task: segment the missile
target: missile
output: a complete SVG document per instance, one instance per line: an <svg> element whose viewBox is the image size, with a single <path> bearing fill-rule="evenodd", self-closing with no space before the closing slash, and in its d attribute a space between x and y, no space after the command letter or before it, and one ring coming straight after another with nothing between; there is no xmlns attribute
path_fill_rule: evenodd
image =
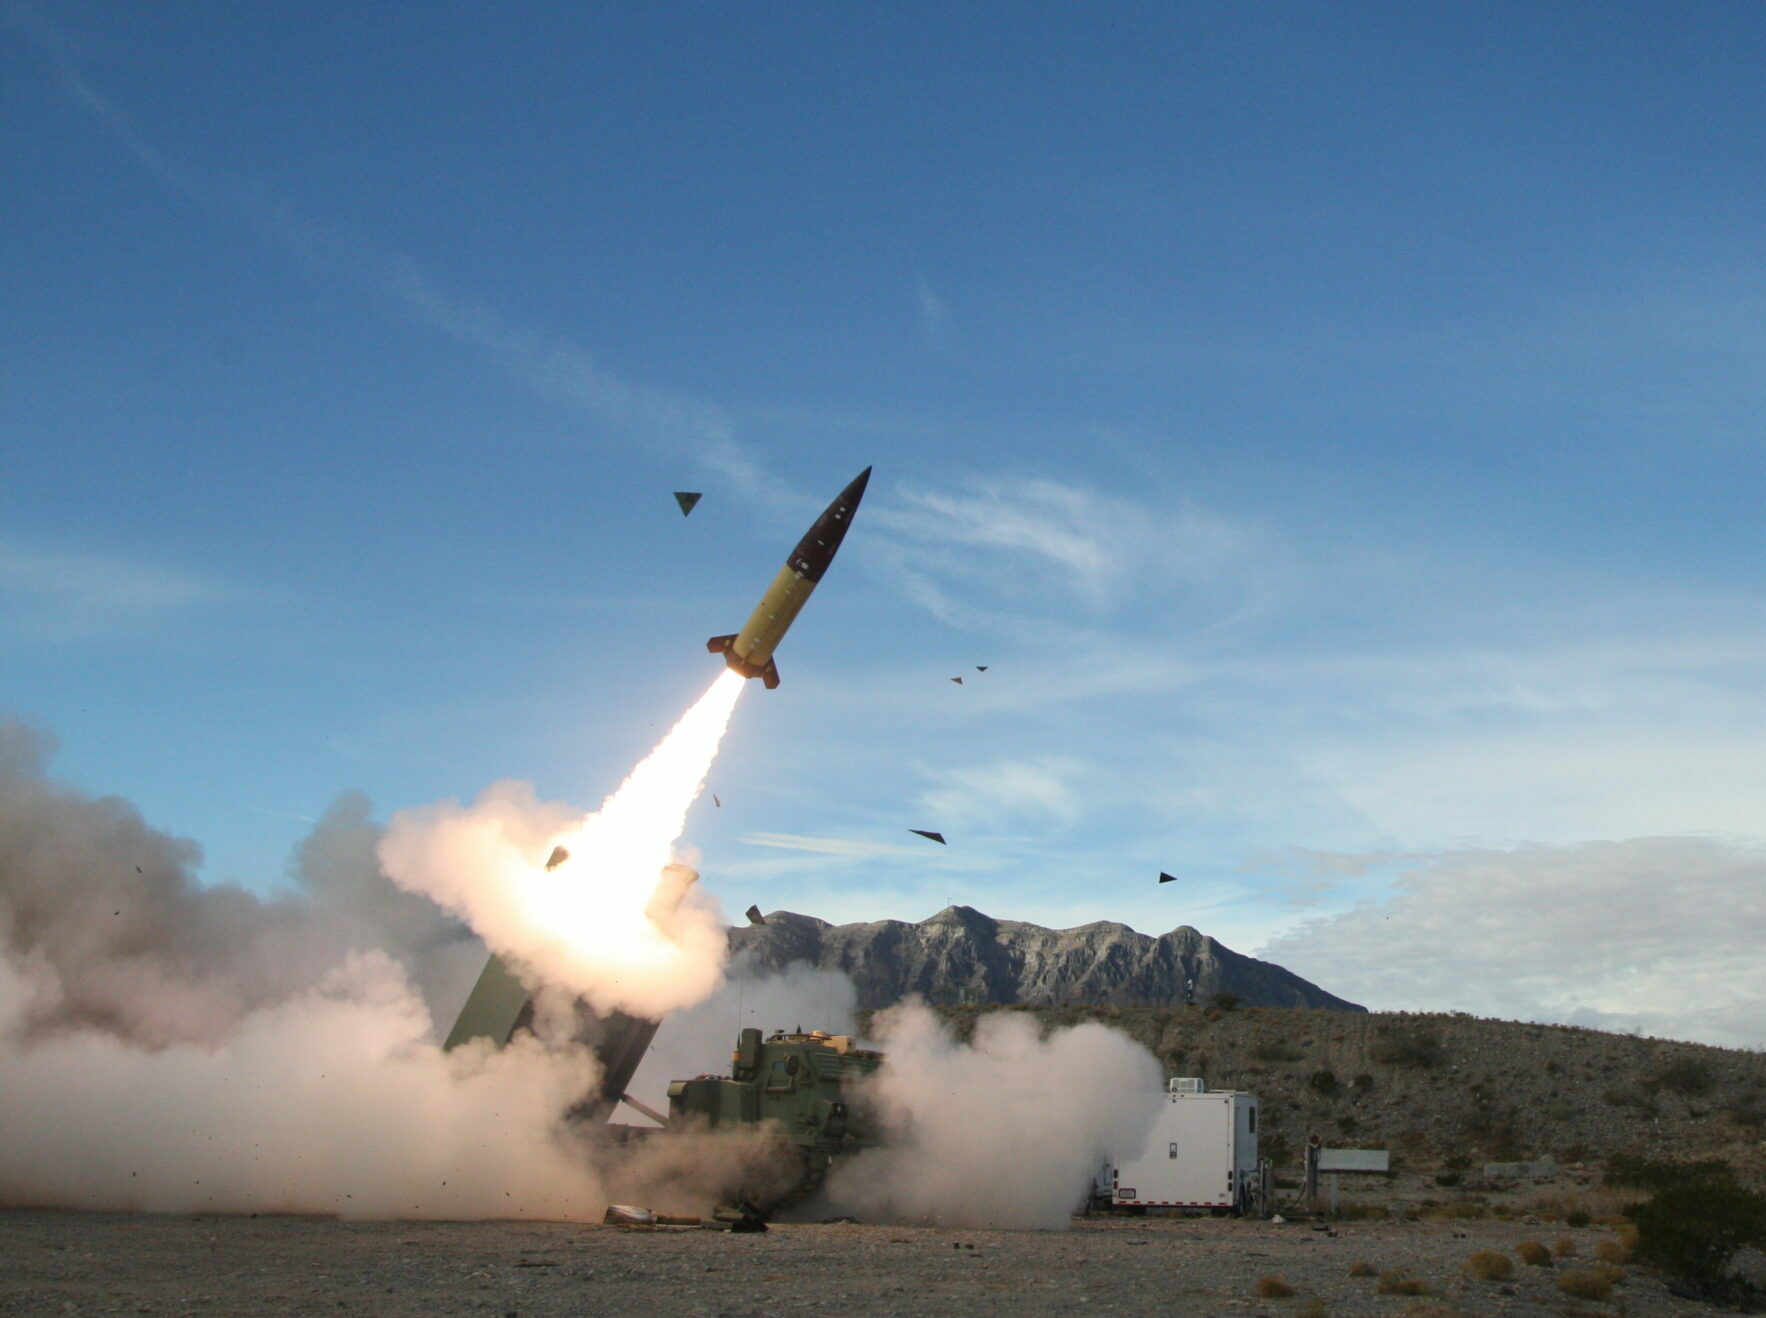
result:
<svg viewBox="0 0 1766 1318"><path fill-rule="evenodd" d="M739 634L710 637L707 643L708 652L724 654L728 667L748 678L761 677L767 689L777 688L780 678L772 654L821 579L841 543L865 490L872 469L868 467L837 496L798 543Z"/></svg>

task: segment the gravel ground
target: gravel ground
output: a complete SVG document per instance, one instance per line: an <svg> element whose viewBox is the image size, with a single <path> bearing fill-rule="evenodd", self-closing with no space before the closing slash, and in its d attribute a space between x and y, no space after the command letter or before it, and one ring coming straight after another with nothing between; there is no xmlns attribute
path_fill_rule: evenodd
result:
<svg viewBox="0 0 1766 1318"><path fill-rule="evenodd" d="M193 1217L18 1210L0 1212L0 1312L26 1314L282 1315L289 1314L562 1316L700 1318L763 1318L793 1314L1029 1316L1093 1311L1174 1315L1406 1315L1435 1318L1451 1315L1622 1314L1634 1318L1718 1312L1667 1293L1659 1279L1633 1268L1606 1304L1573 1300L1554 1285L1565 1272L1590 1265L1595 1244L1611 1231L1495 1222L1348 1221L1332 1225L1221 1219L1080 1219L1066 1232L981 1231L849 1224L776 1225L766 1234L521 1222L349 1222L307 1217ZM1459 1267L1474 1251L1573 1240L1576 1254L1547 1266L1520 1265L1509 1282L1467 1281ZM1376 1277L1349 1274L1357 1261L1420 1278L1431 1292L1423 1297L1378 1294ZM1280 1278L1296 1290L1292 1299L1258 1299L1254 1288L1265 1277Z"/></svg>

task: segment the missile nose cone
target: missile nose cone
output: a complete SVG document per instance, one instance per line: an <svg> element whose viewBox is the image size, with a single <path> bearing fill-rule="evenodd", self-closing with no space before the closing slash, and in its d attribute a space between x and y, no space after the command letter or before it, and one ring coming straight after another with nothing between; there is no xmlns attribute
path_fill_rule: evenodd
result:
<svg viewBox="0 0 1766 1318"><path fill-rule="evenodd" d="M799 543L786 564L810 583L819 582L840 545L867 485L872 469L867 466L828 506Z"/></svg>

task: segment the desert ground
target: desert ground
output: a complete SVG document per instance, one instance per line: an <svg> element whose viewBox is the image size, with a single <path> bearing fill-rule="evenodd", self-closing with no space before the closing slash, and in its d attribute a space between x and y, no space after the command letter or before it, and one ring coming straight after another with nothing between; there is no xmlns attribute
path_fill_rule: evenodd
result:
<svg viewBox="0 0 1766 1318"><path fill-rule="evenodd" d="M835 1223L774 1225L766 1234L536 1222L355 1222L295 1216L181 1216L34 1210L0 1211L0 1313L61 1314L444 1316L758 1318L792 1314L957 1315L1127 1314L1447 1317L1451 1315L1685 1315L1719 1311L1670 1294L1660 1279L1632 1266L1604 1302L1574 1298L1556 1284L1566 1273L1593 1268L1596 1244L1614 1238L1614 1228L1514 1221L1271 1221L1198 1218L1078 1218L1066 1232L1032 1232ZM1509 1280L1469 1280L1461 1265L1482 1249L1506 1253L1515 1265ZM1532 1239L1570 1252L1542 1266L1523 1265L1513 1247ZM1379 1273L1399 1273L1426 1294L1383 1294ZM1292 1297L1261 1298L1257 1287L1265 1277L1285 1282Z"/></svg>

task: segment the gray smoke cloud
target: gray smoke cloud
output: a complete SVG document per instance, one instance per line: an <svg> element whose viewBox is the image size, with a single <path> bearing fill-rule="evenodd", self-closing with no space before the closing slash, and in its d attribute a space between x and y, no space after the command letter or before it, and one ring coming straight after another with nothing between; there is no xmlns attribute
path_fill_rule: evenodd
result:
<svg viewBox="0 0 1766 1318"><path fill-rule="evenodd" d="M466 928L424 899L398 890L382 874L373 852L380 837L364 795L339 795L297 851L291 872L295 894L267 901L232 885L201 886L193 876L202 854L197 844L151 828L131 804L113 796L93 799L47 777L54 739L15 721L0 721L0 950L28 968L31 990L15 1025L29 1035L92 1028L148 1047L215 1042L231 1035L251 1013L311 988L352 950L375 947L393 956L425 989L445 997L475 954Z"/></svg>
<svg viewBox="0 0 1766 1318"><path fill-rule="evenodd" d="M594 1220L610 1199L644 1201L664 1211L702 1213L759 1158L762 1136L682 1136L625 1148L562 1116L596 1081L593 1055L565 1041L523 1035L501 1051L482 1040L444 1054L436 1043L484 963L484 945L427 899L396 889L376 860L381 834L360 794L341 795L293 855L291 896L264 901L236 887L199 885L197 845L151 828L128 802L78 793L47 776L53 739L10 720L0 727L0 1206L58 1206L127 1210L316 1212L352 1217L527 1217Z"/></svg>
<svg viewBox="0 0 1766 1318"><path fill-rule="evenodd" d="M1125 1035L1093 1022L1042 1034L1034 1017L1009 1011L982 1016L968 1045L956 1042L931 1011L914 1003L879 1014L873 1025L887 1058L862 1098L881 1117L886 1142L835 1168L826 1195L833 1207L856 1217L975 1227L1062 1228L1084 1200L1097 1165L1110 1152L1142 1147L1158 1109L1143 1097L1159 1093L1163 1077L1157 1058Z"/></svg>

